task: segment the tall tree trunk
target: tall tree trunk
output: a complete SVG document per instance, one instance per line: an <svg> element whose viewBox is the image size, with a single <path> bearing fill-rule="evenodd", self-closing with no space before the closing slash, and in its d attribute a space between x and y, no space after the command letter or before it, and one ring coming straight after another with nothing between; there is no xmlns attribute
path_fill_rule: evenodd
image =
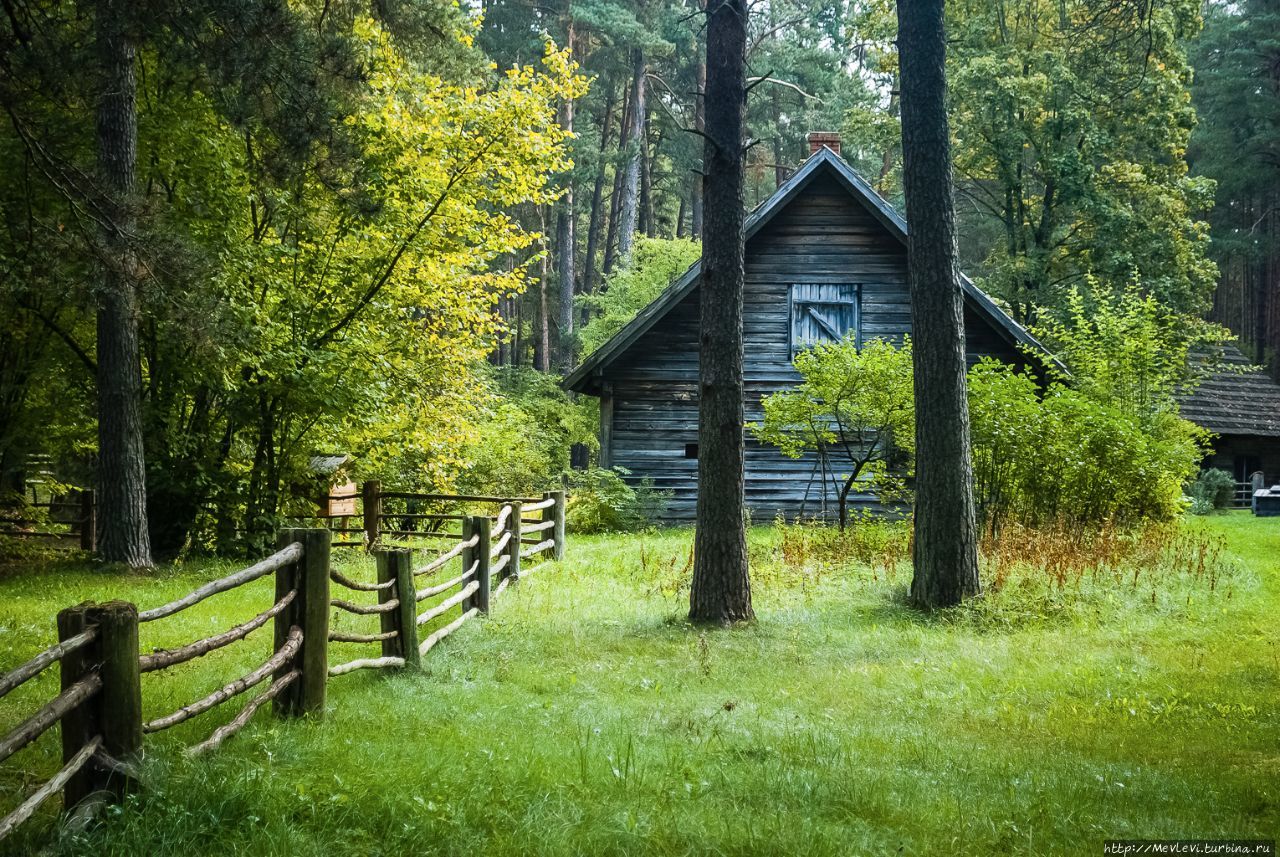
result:
<svg viewBox="0 0 1280 857"><path fill-rule="evenodd" d="M908 244L916 415L916 484L913 601L924 609L954 605L979 592L972 465L970 451L962 293L958 277L953 188L946 106L944 0L898 0L904 190L909 228Z"/></svg>
<svg viewBox="0 0 1280 857"><path fill-rule="evenodd" d="M645 59L642 51L637 49L633 51L633 83L629 121L626 136L628 155L621 188L622 196L619 205L617 261L622 267L626 267L631 257L638 220L641 167L644 156L645 100Z"/></svg>
<svg viewBox="0 0 1280 857"><path fill-rule="evenodd" d="M542 372L549 372L551 365L551 346L549 296L551 274L549 264L550 258L544 243L539 263L539 298L538 313L539 333L536 344L535 366ZM544 207L539 206L540 231L545 235L546 231L546 216Z"/></svg>
<svg viewBox="0 0 1280 857"><path fill-rule="evenodd" d="M140 265L133 248L137 135L135 48L129 33L130 4L121 0L105 0L98 7L96 22L96 49L101 68L101 82L96 121L98 173L106 197L102 204L108 216L103 236L105 255L97 312L98 460L98 549L103 559L138 568L152 565L146 510L145 463L142 421L142 385L139 337L140 298L139 293Z"/></svg>
<svg viewBox="0 0 1280 857"><path fill-rule="evenodd" d="M605 172L605 155L607 151L613 116L615 101L613 87L608 87L600 141L600 164L594 180L582 277L582 293L589 294L594 290L596 263L603 214L602 203ZM585 322L586 314L585 310L582 316Z"/></svg>
<svg viewBox="0 0 1280 857"><path fill-rule="evenodd" d="M621 201L623 197L622 189L626 170L621 161L621 157L625 152L632 105L629 88L623 94L623 107L620 121L618 145L615 155L614 171L602 271L605 276L612 272L617 256L617 239Z"/></svg>
<svg viewBox="0 0 1280 857"><path fill-rule="evenodd" d="M700 344L698 493L696 512L695 557L690 603L690 620L726 624L753 618L744 517L744 406L742 321L744 276L743 133L745 94L746 0L713 0L708 4L707 47L708 76L706 130L704 145L706 216L700 289Z"/></svg>
<svg viewBox="0 0 1280 857"><path fill-rule="evenodd" d="M653 202L651 153L658 151L656 146L651 147L648 114L647 110L640 139L641 146L640 153L641 176L639 202L639 230L648 237L654 237L656 233L656 228Z"/></svg>
<svg viewBox="0 0 1280 857"><path fill-rule="evenodd" d="M700 139L705 139L701 135L705 134L705 117L707 70L705 49L699 45L697 62L695 68L695 80L694 127ZM703 233L704 221L704 182L701 170L694 175L691 190L691 214L690 233L693 238L700 239ZM700 9L706 10L705 0L699 0Z"/></svg>
<svg viewBox="0 0 1280 857"><path fill-rule="evenodd" d="M565 371L571 368L573 355L572 338L574 323L574 309L573 305L576 277L576 217L573 180L571 174L567 180L566 192L558 207L557 220L557 248L556 259L559 287L558 329L557 333L558 365ZM560 125L572 134L574 123L574 101L566 97L560 105ZM572 52L574 45L574 27L571 19L567 25L567 49Z"/></svg>

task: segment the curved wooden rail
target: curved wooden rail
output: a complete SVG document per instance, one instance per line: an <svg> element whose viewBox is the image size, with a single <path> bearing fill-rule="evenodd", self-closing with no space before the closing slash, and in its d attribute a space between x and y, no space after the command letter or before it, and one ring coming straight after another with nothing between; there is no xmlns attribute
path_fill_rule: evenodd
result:
<svg viewBox="0 0 1280 857"><path fill-rule="evenodd" d="M242 678L228 684L205 697L181 708L171 714L143 724L144 733L153 733L169 728L207 711L259 683L267 677L281 668L295 656L301 647L302 641L302 630L295 626L290 630L285 644L260 666Z"/></svg>
<svg viewBox="0 0 1280 857"><path fill-rule="evenodd" d="M512 532L507 530L497 542L492 545L490 553L491 557L495 558L505 550L512 537Z"/></svg>
<svg viewBox="0 0 1280 857"><path fill-rule="evenodd" d="M496 517L492 526L492 530L496 532L503 530L507 522L510 518L514 510L513 506L509 504L504 506Z"/></svg>
<svg viewBox="0 0 1280 857"><path fill-rule="evenodd" d="M140 672L144 673L162 669L197 658L237 641L245 639L250 633L265 624L285 609L297 597L297 589L290 591L270 608L244 623L220 634L175 649L161 650L140 657Z"/></svg>
<svg viewBox="0 0 1280 857"><path fill-rule="evenodd" d="M96 627L91 627L83 632L46 649L22 665L0 677L0 699L68 654L92 642L96 637L98 632Z"/></svg>
<svg viewBox="0 0 1280 857"><path fill-rule="evenodd" d="M52 700L44 705L0 740L0 763L32 742L55 724L65 715L101 689L102 683L100 676L95 672L84 677L69 687Z"/></svg>
<svg viewBox="0 0 1280 857"><path fill-rule="evenodd" d="M398 631L394 630L375 634L359 634L331 631L328 636L328 640L332 642L367 643L372 642L377 642L394 638L398 635Z"/></svg>
<svg viewBox="0 0 1280 857"><path fill-rule="evenodd" d="M391 580L385 581L381 583L367 583L355 581L346 577L339 572L331 569L329 573L330 578L333 582L352 590L359 591L378 591L386 589L394 585L395 581Z"/></svg>
<svg viewBox="0 0 1280 857"><path fill-rule="evenodd" d="M529 558L545 550L549 549L555 545L554 539L550 539L538 543L520 552L521 558Z"/></svg>
<svg viewBox="0 0 1280 857"><path fill-rule="evenodd" d="M300 542L294 542L267 558L247 568L205 585L183 597L160 607L140 612L138 616L138 622L147 622L170 616L196 604L211 596L240 586L262 577L290 563L298 561L302 557L303 547Z"/></svg>
<svg viewBox="0 0 1280 857"><path fill-rule="evenodd" d="M522 512L527 513L551 508L555 503L555 498L551 497L535 503L531 503L527 504L522 507Z"/></svg>
<svg viewBox="0 0 1280 857"><path fill-rule="evenodd" d="M498 573L508 565L511 559L510 554L504 553L501 557L492 563L490 567L490 574L495 575Z"/></svg>
<svg viewBox="0 0 1280 857"><path fill-rule="evenodd" d="M466 572L450 580L417 591L415 600L420 602L450 589L465 582L476 574L479 567L479 562L477 559Z"/></svg>
<svg viewBox="0 0 1280 857"><path fill-rule="evenodd" d="M81 747L79 751L48 781L10 813L0 820L0 841L15 829L30 818L43 803L65 787L72 777L82 769L102 746L103 740L101 736L95 736Z"/></svg>
<svg viewBox="0 0 1280 857"><path fill-rule="evenodd" d="M439 642L460 627L466 621L477 615L480 611L476 608L470 608L454 621L436 631L423 640L419 647L420 656L424 655Z"/></svg>
<svg viewBox="0 0 1280 857"><path fill-rule="evenodd" d="M538 523L523 525L520 530L522 535L539 532L555 527L555 521L551 520Z"/></svg>
<svg viewBox="0 0 1280 857"><path fill-rule="evenodd" d="M421 625L444 614L449 609L459 604L479 588L479 581L473 581L456 594L424 612L417 617L417 624Z"/></svg>
<svg viewBox="0 0 1280 857"><path fill-rule="evenodd" d="M423 567L414 571L414 576L421 576L436 571L452 559L458 556L467 548L474 547L478 544L478 535L473 535L472 537L456 545L445 553L440 555Z"/></svg>
<svg viewBox="0 0 1280 857"><path fill-rule="evenodd" d="M357 659L328 669L328 676L335 677L361 669L371 668L404 667L405 659L401 657L386 656L388 657Z"/></svg>
<svg viewBox="0 0 1280 857"><path fill-rule="evenodd" d="M391 612L398 607L401 602L396 598L376 605L360 605L340 599L331 599L331 605L335 607L357 615L371 615Z"/></svg>
<svg viewBox="0 0 1280 857"><path fill-rule="evenodd" d="M229 737L243 728L262 705L274 698L288 686L298 679L302 673L295 669L273 681L267 689L249 701L235 718L214 730L208 739L187 749L186 755L194 756L217 748Z"/></svg>

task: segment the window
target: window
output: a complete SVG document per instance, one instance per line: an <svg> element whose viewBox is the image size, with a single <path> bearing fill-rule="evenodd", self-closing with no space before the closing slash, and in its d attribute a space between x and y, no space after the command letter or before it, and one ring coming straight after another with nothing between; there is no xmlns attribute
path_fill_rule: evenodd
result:
<svg viewBox="0 0 1280 857"><path fill-rule="evenodd" d="M698 459L698 450L699 448L697 443L686 443L685 448L684 457L687 459Z"/></svg>
<svg viewBox="0 0 1280 857"><path fill-rule="evenodd" d="M836 342L859 330L859 286L852 284L793 284L790 290L790 348L792 356L801 351L823 342Z"/></svg>

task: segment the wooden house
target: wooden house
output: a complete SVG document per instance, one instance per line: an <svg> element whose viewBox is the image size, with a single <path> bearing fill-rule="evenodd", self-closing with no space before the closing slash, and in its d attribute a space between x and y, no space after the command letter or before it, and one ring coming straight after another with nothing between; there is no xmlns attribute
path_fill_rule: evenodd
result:
<svg viewBox="0 0 1280 857"><path fill-rule="evenodd" d="M861 342L876 337L899 342L911 329L906 250L907 223L828 145L839 145L827 136L787 182L749 216L746 226L744 316L745 419L760 421L762 398L801 380L791 361L798 350L853 333ZM625 468L631 480L651 479L656 489L671 492L664 517L671 521L689 521L695 516L698 443L698 286L701 264L695 264L637 317L582 362L563 382L569 389L601 398L601 465ZM839 475L815 455L793 461L747 434L746 446L745 501L758 522L778 516L830 517L835 514ZM971 362L986 354L1039 371L1051 358L1041 345L969 280L962 277L967 345ZM874 497L864 494L851 501L851 509L875 503Z"/></svg>
<svg viewBox="0 0 1280 857"><path fill-rule="evenodd" d="M1223 368L1202 381L1193 393L1183 398L1180 404L1182 416L1215 434L1211 453L1204 462L1204 467L1222 469L1232 474L1237 486L1236 505L1249 505L1253 490L1254 474L1262 473L1261 482L1268 487L1280 483L1280 385L1264 372L1251 367L1246 357L1235 346L1228 346L1221 356Z"/></svg>
<svg viewBox="0 0 1280 857"><path fill-rule="evenodd" d="M350 476L350 466L353 460L351 455L344 453L318 453L311 456L308 469L316 484L314 489L317 497L317 515L325 518L354 516L356 512L356 500L359 493L358 487Z"/></svg>

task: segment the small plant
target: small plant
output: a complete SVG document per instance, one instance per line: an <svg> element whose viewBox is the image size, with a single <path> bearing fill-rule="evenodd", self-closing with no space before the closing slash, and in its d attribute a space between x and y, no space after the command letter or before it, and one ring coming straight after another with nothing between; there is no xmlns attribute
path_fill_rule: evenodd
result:
<svg viewBox="0 0 1280 857"><path fill-rule="evenodd" d="M1201 471L1195 480L1188 487L1187 494L1191 501L1190 511L1195 514L1206 514L1212 510L1229 508L1233 502L1236 488L1232 475L1225 470L1213 468Z"/></svg>
<svg viewBox="0 0 1280 857"><path fill-rule="evenodd" d="M643 528L659 515L668 495L653 488L652 480L647 478L634 485L623 478L630 473L623 468L593 468L589 470L576 472L571 479L570 494L566 511L566 524L573 532L580 533L625 532Z"/></svg>

